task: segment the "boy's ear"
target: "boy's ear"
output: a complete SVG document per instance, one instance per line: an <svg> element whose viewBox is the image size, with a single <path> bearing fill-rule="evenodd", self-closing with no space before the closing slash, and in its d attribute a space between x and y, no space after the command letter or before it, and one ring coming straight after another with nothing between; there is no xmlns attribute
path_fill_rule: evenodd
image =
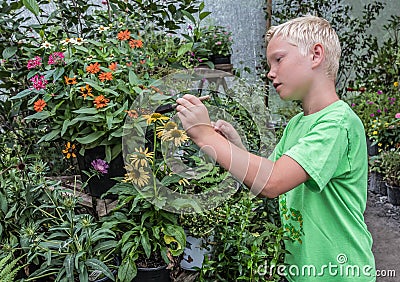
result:
<svg viewBox="0 0 400 282"><path fill-rule="evenodd" d="M325 51L323 45L320 43L315 43L312 49L312 67L316 67L320 66L324 59L325 55Z"/></svg>

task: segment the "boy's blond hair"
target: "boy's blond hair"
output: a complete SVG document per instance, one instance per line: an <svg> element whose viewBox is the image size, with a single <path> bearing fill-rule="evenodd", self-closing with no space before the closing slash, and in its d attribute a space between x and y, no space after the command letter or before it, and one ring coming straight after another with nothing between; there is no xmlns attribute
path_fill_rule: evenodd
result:
<svg viewBox="0 0 400 282"><path fill-rule="evenodd" d="M328 77L336 81L337 74L339 67L339 62L341 53L341 49L338 37L336 33L327 20L314 16L304 16L302 17L296 18L277 26L272 26L268 31L266 35L266 41L269 42L274 37L280 36L281 38L298 47L301 54L305 56L310 52L315 44L320 43L323 45L325 52L325 57L324 66Z"/></svg>

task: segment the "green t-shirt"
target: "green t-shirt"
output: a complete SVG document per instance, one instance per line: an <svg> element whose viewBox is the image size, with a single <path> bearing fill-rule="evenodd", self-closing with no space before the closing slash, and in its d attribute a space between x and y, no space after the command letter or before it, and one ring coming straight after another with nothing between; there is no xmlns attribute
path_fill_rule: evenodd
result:
<svg viewBox="0 0 400 282"><path fill-rule="evenodd" d="M290 281L341 281L375 281L375 264L372 249L372 238L364 221L363 214L366 206L367 190L367 171L368 167L365 132L361 121L346 103L342 101L338 101L316 113L305 116L301 113L292 118L285 129L281 139L270 158L276 160L284 154L290 157L300 164L310 176L309 180L279 197L280 211L283 226L289 239L285 241L286 250L290 252L285 258L285 266L286 278Z"/></svg>

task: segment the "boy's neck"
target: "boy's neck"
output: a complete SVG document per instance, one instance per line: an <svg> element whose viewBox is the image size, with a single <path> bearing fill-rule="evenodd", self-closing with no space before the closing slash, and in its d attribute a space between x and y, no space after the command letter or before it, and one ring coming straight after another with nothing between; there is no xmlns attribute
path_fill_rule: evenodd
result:
<svg viewBox="0 0 400 282"><path fill-rule="evenodd" d="M303 111L305 116L315 113L323 109L333 103L339 100L339 98L336 92L335 85L334 81L321 81L312 87L307 95L303 97L302 101L302 105Z"/></svg>

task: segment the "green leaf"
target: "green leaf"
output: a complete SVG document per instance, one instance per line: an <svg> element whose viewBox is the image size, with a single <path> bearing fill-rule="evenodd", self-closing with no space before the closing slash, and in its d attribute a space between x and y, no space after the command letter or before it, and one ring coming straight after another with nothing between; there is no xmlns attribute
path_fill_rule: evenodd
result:
<svg viewBox="0 0 400 282"><path fill-rule="evenodd" d="M68 254L65 259L63 265L65 269L68 280L73 282L74 280L74 255L70 254Z"/></svg>
<svg viewBox="0 0 400 282"><path fill-rule="evenodd" d="M4 59L6 60L10 58L17 52L18 48L15 46L11 46L9 47L8 47L4 49L2 54L3 58Z"/></svg>
<svg viewBox="0 0 400 282"><path fill-rule="evenodd" d="M202 20L207 17L207 16L211 14L211 12L202 12L201 14L200 12L199 19Z"/></svg>
<svg viewBox="0 0 400 282"><path fill-rule="evenodd" d="M194 44L190 42L185 44L180 47L177 53L178 58L179 57L191 50L192 50L193 45Z"/></svg>
<svg viewBox="0 0 400 282"><path fill-rule="evenodd" d="M53 74L53 80L56 81L63 75L65 70L63 69L65 68L57 68Z"/></svg>
<svg viewBox="0 0 400 282"><path fill-rule="evenodd" d="M103 92L103 88L98 85L98 83L92 80L87 78L83 78L82 80L86 83L92 87L96 90L102 92Z"/></svg>
<svg viewBox="0 0 400 282"><path fill-rule="evenodd" d="M106 156L105 160L109 163L111 162L111 157L112 153L111 152L111 148L110 146L106 146L105 149Z"/></svg>
<svg viewBox="0 0 400 282"><path fill-rule="evenodd" d="M123 282L128 282L132 281L135 276L136 278L137 272L137 267L134 260L130 257L127 257L129 258L123 260L118 270L118 279Z"/></svg>
<svg viewBox="0 0 400 282"><path fill-rule="evenodd" d="M103 93L109 93L115 95L113 96L118 96L121 95L117 92L111 89L107 88L106 87L103 91L105 92Z"/></svg>
<svg viewBox="0 0 400 282"><path fill-rule="evenodd" d="M42 120L43 120L51 116L50 112L48 111L40 111L42 112L38 112L29 116L25 117L25 120L29 120L28 121L33 119Z"/></svg>
<svg viewBox="0 0 400 282"><path fill-rule="evenodd" d="M110 130L112 128L113 120L113 114L109 113L107 113L106 116L106 120L107 128Z"/></svg>
<svg viewBox="0 0 400 282"><path fill-rule="evenodd" d="M133 86L137 85L139 82L139 80L135 73L131 70L129 72L129 84Z"/></svg>
<svg viewBox="0 0 400 282"><path fill-rule="evenodd" d="M84 137L82 137L76 138L76 141L82 144L88 144L92 143L96 141L104 135L106 133L103 131L96 131Z"/></svg>
<svg viewBox="0 0 400 282"><path fill-rule="evenodd" d="M19 99L29 95L29 94L33 93L33 90L29 89L26 89L22 91L17 94L16 96L12 97L11 96L11 100Z"/></svg>
<svg viewBox="0 0 400 282"><path fill-rule="evenodd" d="M181 13L185 15L183 16L185 16L194 24L196 24L196 20L193 16L192 14L187 11L183 10L181 10Z"/></svg>
<svg viewBox="0 0 400 282"><path fill-rule="evenodd" d="M150 257L151 253L151 246L148 232L146 230L141 236L141 243L147 257L148 258Z"/></svg>
<svg viewBox="0 0 400 282"><path fill-rule="evenodd" d="M70 120L66 119L68 120L64 120L61 132L61 136L63 136L65 133L67 129L70 124Z"/></svg>
<svg viewBox="0 0 400 282"><path fill-rule="evenodd" d="M88 51L88 49L82 46L76 45L73 46L78 50L83 51L81 52L87 53Z"/></svg>
<svg viewBox="0 0 400 282"><path fill-rule="evenodd" d="M73 113L84 114L92 114L94 115L98 113L97 109L93 108L80 108L82 109L74 110Z"/></svg>
<svg viewBox="0 0 400 282"><path fill-rule="evenodd" d="M36 0L22 0L23 5L30 11L35 15L38 16L40 12L39 6Z"/></svg>
<svg viewBox="0 0 400 282"><path fill-rule="evenodd" d="M112 273L108 267L102 262L97 259L90 259L86 260L85 264L93 269L97 270L101 272L107 277L113 281L115 281L115 279Z"/></svg>
<svg viewBox="0 0 400 282"><path fill-rule="evenodd" d="M57 139L54 137L57 137L60 133L61 130L59 129L53 129L52 131L47 134L43 136L42 137L38 142L39 143L45 141L45 142Z"/></svg>

